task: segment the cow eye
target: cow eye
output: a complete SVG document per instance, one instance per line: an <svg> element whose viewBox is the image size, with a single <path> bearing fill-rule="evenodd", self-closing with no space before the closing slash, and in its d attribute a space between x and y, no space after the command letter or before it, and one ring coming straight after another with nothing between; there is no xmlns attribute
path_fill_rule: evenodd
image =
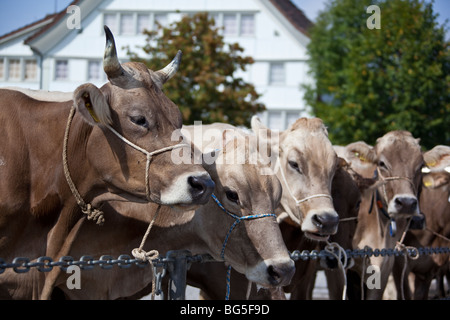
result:
<svg viewBox="0 0 450 320"><path fill-rule="evenodd" d="M300 169L297 162L293 161L289 161L288 164L289 162L290 167L300 173L301 173L300 170Z"/></svg>
<svg viewBox="0 0 450 320"><path fill-rule="evenodd" d="M230 200L232 202L239 203L239 197L237 193L237 192L231 190L227 190L225 193L229 201Z"/></svg>
<svg viewBox="0 0 450 320"><path fill-rule="evenodd" d="M385 162L380 160L378 164L379 167L385 169L387 169L387 167L385 163Z"/></svg>
<svg viewBox="0 0 450 320"><path fill-rule="evenodd" d="M148 128L148 123L145 117L143 116L131 116L130 119L133 123L139 126L141 126L147 128Z"/></svg>

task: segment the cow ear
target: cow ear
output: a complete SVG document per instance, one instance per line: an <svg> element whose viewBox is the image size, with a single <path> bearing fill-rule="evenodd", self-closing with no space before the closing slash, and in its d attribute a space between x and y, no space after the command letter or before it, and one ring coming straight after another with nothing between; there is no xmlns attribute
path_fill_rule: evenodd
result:
<svg viewBox="0 0 450 320"><path fill-rule="evenodd" d="M102 93L97 87L92 84L85 84L78 87L75 91L73 97L74 105L85 121L92 125L104 124L105 125L110 125L112 124L110 108L107 101L105 97Z"/></svg>
<svg viewBox="0 0 450 320"><path fill-rule="evenodd" d="M338 168L344 168L344 169L348 167L349 167L349 165L345 159L340 157L337 157L338 161Z"/></svg>
<svg viewBox="0 0 450 320"><path fill-rule="evenodd" d="M431 189L438 188L444 185L449 183L450 181L449 175L444 173L431 173L423 176L422 181L424 186Z"/></svg>
<svg viewBox="0 0 450 320"><path fill-rule="evenodd" d="M251 120L251 128L255 134L257 141L257 146L260 151L268 150L272 149L272 148L278 152L279 134L281 134L277 131L272 132L269 128L262 124L258 116L253 116ZM273 141L274 145L271 145Z"/></svg>
<svg viewBox="0 0 450 320"><path fill-rule="evenodd" d="M450 146L438 145L432 149L428 151L423 154L425 165L432 171L442 171L442 170L446 171L445 168L450 165Z"/></svg>

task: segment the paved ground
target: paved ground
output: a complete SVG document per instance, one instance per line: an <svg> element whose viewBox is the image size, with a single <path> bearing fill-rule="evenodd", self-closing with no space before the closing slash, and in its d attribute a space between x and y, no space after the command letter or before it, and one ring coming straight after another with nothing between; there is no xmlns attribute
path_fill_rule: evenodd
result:
<svg viewBox="0 0 450 320"><path fill-rule="evenodd" d="M318 300L325 300L329 298L328 295L328 291L326 285L326 280L323 271L319 271L317 274L316 280L316 284L313 293L313 299ZM186 299L189 300L198 300L199 298L199 289L189 286L186 289ZM150 298L151 297L147 296L142 299L145 300L149 300Z"/></svg>

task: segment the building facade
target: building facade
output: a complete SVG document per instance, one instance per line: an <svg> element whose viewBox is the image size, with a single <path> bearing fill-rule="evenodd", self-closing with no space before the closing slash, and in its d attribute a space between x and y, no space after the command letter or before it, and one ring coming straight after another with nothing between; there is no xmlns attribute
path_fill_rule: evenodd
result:
<svg viewBox="0 0 450 320"><path fill-rule="evenodd" d="M104 34L103 25L108 25L115 36L119 57L122 62L128 59L124 47L129 46L133 51L138 52L137 46L142 46L145 42L144 29L153 29L156 23L167 25L180 19L182 15L206 11L215 18L216 24L221 27L226 42L231 43L237 42L244 50L244 55L252 56L255 63L240 75L244 80L253 84L261 95L260 101L266 105L267 111L260 115L263 122L271 128L283 130L297 118L308 114L308 109L304 102L302 85L311 82L306 62L308 58L306 47L309 41L307 30L311 23L298 8L288 0L229 0L225 1L209 0L145 0L75 0L66 10L46 17L0 37L0 87L15 86L53 91L72 91L82 83L90 82L100 87L107 80L102 68L102 59L104 48Z"/></svg>

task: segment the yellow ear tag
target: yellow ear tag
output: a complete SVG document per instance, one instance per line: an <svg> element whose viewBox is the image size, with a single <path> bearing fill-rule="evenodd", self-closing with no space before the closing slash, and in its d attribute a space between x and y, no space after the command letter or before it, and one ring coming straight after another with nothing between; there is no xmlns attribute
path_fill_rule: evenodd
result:
<svg viewBox="0 0 450 320"><path fill-rule="evenodd" d="M434 162L426 163L427 168L428 167L434 167L436 165L436 161L432 161Z"/></svg>
<svg viewBox="0 0 450 320"><path fill-rule="evenodd" d="M85 105L90 114L95 122L98 123L99 123L99 121L92 106L89 102L86 102Z"/></svg>
<svg viewBox="0 0 450 320"><path fill-rule="evenodd" d="M427 180L423 182L425 187L426 187L428 188L433 186L433 182L431 180Z"/></svg>

